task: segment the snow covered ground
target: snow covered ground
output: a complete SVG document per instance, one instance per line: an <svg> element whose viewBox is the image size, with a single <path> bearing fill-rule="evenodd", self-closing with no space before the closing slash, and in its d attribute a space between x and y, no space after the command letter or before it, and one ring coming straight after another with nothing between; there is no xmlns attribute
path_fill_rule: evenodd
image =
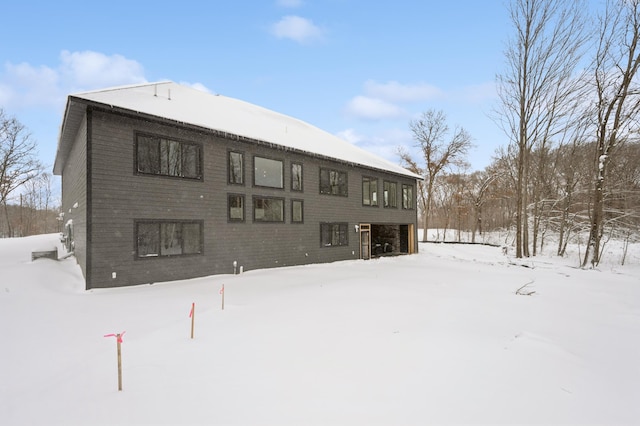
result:
<svg viewBox="0 0 640 426"><path fill-rule="evenodd" d="M128 288L86 291L75 259L31 261L30 251L57 244L57 234L0 241L0 425L181 424L240 425L416 425L439 424L639 424L640 413L640 246L633 246L624 268L615 264L615 259L596 270L576 269L577 255L566 259L539 257L518 262L495 247L421 243L419 255L256 271ZM104 335L122 332L123 391L117 391L116 339ZM191 340L190 304L195 303L195 338ZM225 285L225 310L221 310L221 284ZM529 296L514 294L527 283L523 290L536 292Z"/></svg>

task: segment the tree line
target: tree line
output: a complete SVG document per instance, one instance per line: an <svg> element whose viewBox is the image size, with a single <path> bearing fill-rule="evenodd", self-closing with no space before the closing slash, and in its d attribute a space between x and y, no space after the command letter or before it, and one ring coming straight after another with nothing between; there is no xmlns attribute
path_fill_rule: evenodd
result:
<svg viewBox="0 0 640 426"><path fill-rule="evenodd" d="M419 154L412 155L405 149L398 150L401 160L407 168L425 177L418 190L424 228L447 227L470 231L475 239L476 233L503 228L515 229L515 248L517 257L535 256L545 243L545 238L553 232L558 242L558 254L563 255L568 242L574 237L584 237L583 266L598 266L608 237L622 238L626 241L638 234L640 194L639 138L640 86L637 81L640 62L640 0L609 0L592 17L589 2L577 0L513 0L508 6L513 32L506 45L504 71L497 76L499 102L492 117L503 130L509 141L508 145L499 149L492 162L484 171L467 173L466 155L472 146L472 137L461 126L450 131L443 111L428 111L409 123ZM422 240L427 241L429 234L425 232Z"/></svg>
<svg viewBox="0 0 640 426"><path fill-rule="evenodd" d="M53 196L53 178L51 174L46 172L44 167L38 159L37 150L37 144L23 124L0 109L0 210L0 237L18 237L59 231L59 224L57 219L59 214L59 203Z"/></svg>

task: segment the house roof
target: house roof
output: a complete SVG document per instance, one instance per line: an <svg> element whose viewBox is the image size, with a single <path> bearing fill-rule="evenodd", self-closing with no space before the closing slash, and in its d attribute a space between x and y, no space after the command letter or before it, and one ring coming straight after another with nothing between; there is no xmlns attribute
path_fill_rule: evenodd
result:
<svg viewBox="0 0 640 426"><path fill-rule="evenodd" d="M223 133L232 138L253 140L258 143L265 143L296 151L418 179L422 177L407 170L398 165L362 149L336 136L300 120L239 100L219 95L211 94L171 82L160 82L111 88L69 95L61 129L54 167L54 174L61 174L87 105L95 105L195 126Z"/></svg>

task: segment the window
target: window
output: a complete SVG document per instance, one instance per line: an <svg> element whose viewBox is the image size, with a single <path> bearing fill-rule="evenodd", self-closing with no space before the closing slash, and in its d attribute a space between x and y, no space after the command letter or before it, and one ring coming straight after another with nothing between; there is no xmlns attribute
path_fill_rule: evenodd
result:
<svg viewBox="0 0 640 426"><path fill-rule="evenodd" d="M414 204L413 193L413 186L403 184L402 187L402 208L405 209L413 209Z"/></svg>
<svg viewBox="0 0 640 426"><path fill-rule="evenodd" d="M284 222L284 198L253 197L254 221L259 222Z"/></svg>
<svg viewBox="0 0 640 426"><path fill-rule="evenodd" d="M325 194L343 196L348 196L347 185L347 173L334 170L320 168L320 193Z"/></svg>
<svg viewBox="0 0 640 426"><path fill-rule="evenodd" d="M240 152L229 151L228 156L228 182L231 184L244 185L244 154Z"/></svg>
<svg viewBox="0 0 640 426"><path fill-rule="evenodd" d="M136 252L138 258L142 258L194 254L198 254L202 253L202 231L203 225L202 221L136 221L136 239L137 243Z"/></svg>
<svg viewBox="0 0 640 426"><path fill-rule="evenodd" d="M397 183L393 182L383 181L383 203L384 207L397 208Z"/></svg>
<svg viewBox="0 0 640 426"><path fill-rule="evenodd" d="M302 164L292 163L291 166L291 191L303 191L303 179Z"/></svg>
<svg viewBox="0 0 640 426"><path fill-rule="evenodd" d="M294 223L303 223L303 201L301 200L292 200L291 203L291 222Z"/></svg>
<svg viewBox="0 0 640 426"><path fill-rule="evenodd" d="M378 189L378 180L375 178L367 177L363 177L362 184L362 201L363 205L370 206L378 206L378 199L377 195Z"/></svg>
<svg viewBox="0 0 640 426"><path fill-rule="evenodd" d="M258 186L276 188L283 188L284 186L283 174L284 170L282 161L259 157L255 156L254 159L254 186Z"/></svg>
<svg viewBox="0 0 640 426"><path fill-rule="evenodd" d="M138 174L148 174L195 179L202 179L202 167L201 160L202 146L199 144L177 141L158 137L138 134L136 137L136 170Z"/></svg>
<svg viewBox="0 0 640 426"><path fill-rule="evenodd" d="M228 194L228 220L231 221L243 222L245 220L244 205L244 195L236 194Z"/></svg>
<svg viewBox="0 0 640 426"><path fill-rule="evenodd" d="M321 247L346 246L348 245L348 238L347 234L348 224L346 223L320 223L321 243Z"/></svg>

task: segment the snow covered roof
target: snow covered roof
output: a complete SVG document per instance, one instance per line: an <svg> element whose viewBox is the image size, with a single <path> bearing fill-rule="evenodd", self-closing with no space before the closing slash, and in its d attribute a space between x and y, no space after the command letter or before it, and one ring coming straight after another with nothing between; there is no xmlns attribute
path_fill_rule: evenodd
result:
<svg viewBox="0 0 640 426"><path fill-rule="evenodd" d="M219 95L214 95L169 81L111 88L76 94L69 96L61 131L54 167L54 174L61 174L63 168L85 108L86 104L101 104L105 106L166 119L228 134L271 144L293 150L418 179L422 178L398 165L362 149L336 136L300 120L239 100Z"/></svg>

